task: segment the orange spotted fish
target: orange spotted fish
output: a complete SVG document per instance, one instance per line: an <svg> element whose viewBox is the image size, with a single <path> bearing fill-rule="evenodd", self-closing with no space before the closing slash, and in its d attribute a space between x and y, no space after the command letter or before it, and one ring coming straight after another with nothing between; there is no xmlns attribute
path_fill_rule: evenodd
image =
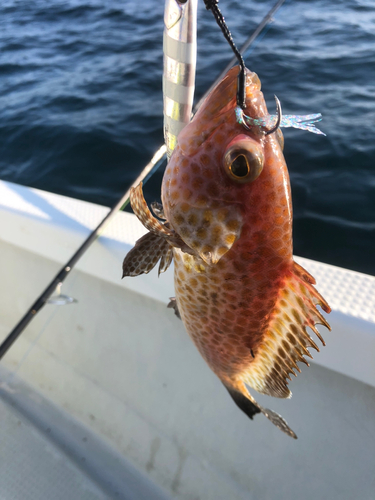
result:
<svg viewBox="0 0 375 500"><path fill-rule="evenodd" d="M257 403L247 390L248 386L263 394L283 398L291 397L287 379L294 370L301 372L297 362L308 364L304 356L312 357L308 348L320 349L307 331L308 326L324 345L323 339L314 325L321 324L330 327L315 305L320 305L325 312L331 312L328 304L314 288L315 279L293 260L291 195L288 171L283 155L283 138L280 128L268 135L264 126L268 113L257 74L247 71L245 116L253 126L244 126L236 115L237 68L233 68L209 95L193 119L178 136L178 143L164 174L162 189L162 207L154 205L155 218L145 203L141 184L131 192L131 205L136 215L149 232L139 240L125 258L123 266L124 276L134 276L149 272L160 259L159 272L164 272L174 258L175 270L175 297L170 304L180 316L191 338L207 363L224 384L235 402L250 418L261 412L282 430L292 437L297 437L281 416Z"/></svg>

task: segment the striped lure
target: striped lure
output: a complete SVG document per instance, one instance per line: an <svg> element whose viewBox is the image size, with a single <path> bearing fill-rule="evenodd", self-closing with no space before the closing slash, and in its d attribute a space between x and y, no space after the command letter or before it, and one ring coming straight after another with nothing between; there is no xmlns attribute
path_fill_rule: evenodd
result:
<svg viewBox="0 0 375 500"><path fill-rule="evenodd" d="M196 57L197 48L196 35L197 11L197 0L189 0L185 3L180 3L176 0L166 0L164 22L165 26L163 40L164 65L163 78L164 118L164 136L167 149L167 155L169 159L177 143L177 137L180 132L191 119L193 101L195 85Z"/></svg>

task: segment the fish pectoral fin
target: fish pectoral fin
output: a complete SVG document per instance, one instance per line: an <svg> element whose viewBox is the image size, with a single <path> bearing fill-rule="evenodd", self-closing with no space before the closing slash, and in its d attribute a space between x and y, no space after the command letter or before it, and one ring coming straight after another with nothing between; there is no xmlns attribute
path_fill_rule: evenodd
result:
<svg viewBox="0 0 375 500"><path fill-rule="evenodd" d="M155 266L160 259L159 274L167 270L172 261L173 255L173 250L166 239L162 236L149 232L148 232L138 240L133 248L127 254L123 262L123 278L126 276L136 276L149 273Z"/></svg>
<svg viewBox="0 0 375 500"><path fill-rule="evenodd" d="M278 428L292 438L297 439L297 436L294 432L288 425L284 418L272 410L262 407L250 394L243 383L239 383L237 388L224 384L236 405L251 419L258 413L262 413Z"/></svg>
<svg viewBox="0 0 375 500"><path fill-rule="evenodd" d="M183 240L188 248L193 249L206 264L211 265L215 265L232 247L236 241L240 238L243 224L243 218L240 206L236 204L227 205L219 207L203 207L190 206L186 212L182 209L180 205L176 205L169 215L170 221L174 228L179 231Z"/></svg>

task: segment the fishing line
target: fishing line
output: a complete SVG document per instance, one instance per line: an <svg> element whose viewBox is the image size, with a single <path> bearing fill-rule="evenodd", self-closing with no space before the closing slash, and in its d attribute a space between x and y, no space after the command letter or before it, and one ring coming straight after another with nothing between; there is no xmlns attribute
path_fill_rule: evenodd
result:
<svg viewBox="0 0 375 500"><path fill-rule="evenodd" d="M246 78L245 69L245 63L241 53L238 49L232 37L231 33L219 8L218 5L219 0L204 0L205 5L207 10L211 10L214 16L216 21L222 32L225 38L228 42L238 61L240 68L238 76L237 85L237 104L240 108L245 109L246 107L246 95L245 82Z"/></svg>
<svg viewBox="0 0 375 500"><path fill-rule="evenodd" d="M23 331L55 291L58 285L64 281L72 269L81 257L105 229L117 213L125 208L129 201L130 191L132 187L136 187L141 181L146 182L158 169L166 158L166 147L164 143L155 153L151 160L145 167L129 188L86 239L72 256L64 265L50 283L32 305L0 345L0 361ZM278 0L263 19L256 29L239 50L241 54L252 44L266 25L272 20L272 16L281 6L285 0ZM210 88L199 101L194 109L196 111L212 88L225 76L221 73ZM234 56L224 71L224 75L229 70L238 59Z"/></svg>
<svg viewBox="0 0 375 500"><path fill-rule="evenodd" d="M269 30L273 21L273 16L280 8L284 4L286 0L278 0L272 8L268 12L264 17L250 36L246 40L240 48L239 50L243 55L251 45L251 50L246 54L250 54L265 36ZM237 58L238 57L234 56L225 67L218 76L213 83L199 100L194 109L194 112L199 108L203 101L216 85L218 81L221 81L234 64L237 62Z"/></svg>
<svg viewBox="0 0 375 500"><path fill-rule="evenodd" d="M38 312L45 304L56 289L59 284L63 282L80 258L108 225L115 215L129 203L130 189L136 186L159 167L166 154L166 147L164 144L154 155L150 162L144 168L141 173L111 210L107 214L93 231L89 235L79 248L60 270L54 278L21 319L5 339L0 346L0 360L5 355L7 351Z"/></svg>

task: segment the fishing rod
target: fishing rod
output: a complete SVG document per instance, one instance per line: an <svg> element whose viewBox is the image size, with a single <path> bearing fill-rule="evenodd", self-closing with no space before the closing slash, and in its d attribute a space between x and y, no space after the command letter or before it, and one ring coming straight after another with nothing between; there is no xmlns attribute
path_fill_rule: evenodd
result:
<svg viewBox="0 0 375 500"><path fill-rule="evenodd" d="M59 287L69 274L77 262L104 230L114 216L128 204L131 187L135 187L142 181L148 179L165 158L166 148L164 144L156 152L148 164L147 164L128 190L124 194L90 234L78 249L64 265L50 283L25 314L1 344L0 347L0 360L5 355L11 346L34 317L40 309L44 306L55 290Z"/></svg>
<svg viewBox="0 0 375 500"><path fill-rule="evenodd" d="M155 153L150 161L145 167L129 188L86 239L72 256L63 266L50 283L40 295L1 344L0 347L0 360L3 358L9 349L36 315L48 301L51 296L67 277L77 262L104 230L118 212L124 209L129 202L130 190L138 185L141 181L146 182L160 166L165 159L167 149L164 143ZM243 54L257 38L266 25L272 21L272 16L281 6L285 0L278 0L262 20L255 30L248 38L238 51ZM198 110L203 101L208 94L218 83L238 59L233 57L221 74L216 78L214 82L199 101L194 108L194 113Z"/></svg>

